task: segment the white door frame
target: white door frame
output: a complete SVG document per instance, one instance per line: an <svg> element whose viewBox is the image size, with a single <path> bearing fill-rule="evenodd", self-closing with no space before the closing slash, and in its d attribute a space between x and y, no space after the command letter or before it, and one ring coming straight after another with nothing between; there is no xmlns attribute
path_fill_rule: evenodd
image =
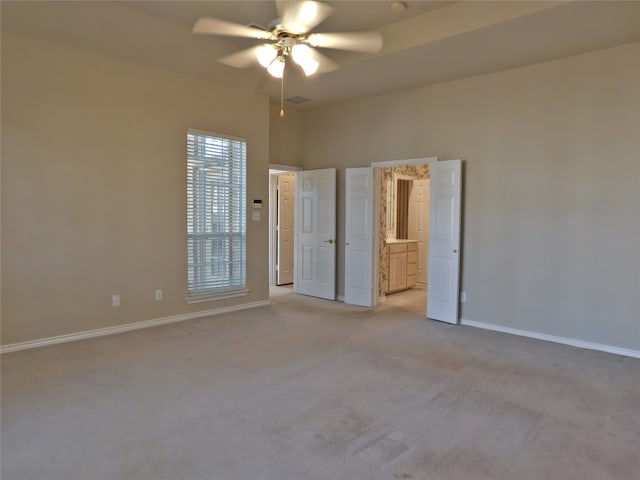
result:
<svg viewBox="0 0 640 480"><path fill-rule="evenodd" d="M269 286L276 286L276 279L275 262L277 245L275 243L276 217L276 206L275 195L277 187L277 180L276 178L277 174L301 171L302 167L290 165L269 164L269 200L268 204L269 240ZM295 215L294 217L294 237L295 235Z"/></svg>
<svg viewBox="0 0 640 480"><path fill-rule="evenodd" d="M379 284L379 275L380 261L378 253L380 248L380 200L381 196L380 183L380 168L398 167L402 166L432 164L438 161L437 155L428 157L400 160L396 160L376 162L372 162L371 166L374 170L374 181L375 185L374 192L374 218L373 222L374 228L374 243L373 247L374 251L373 274L373 282L375 294L373 296L373 306L375 307L379 300L378 292Z"/></svg>

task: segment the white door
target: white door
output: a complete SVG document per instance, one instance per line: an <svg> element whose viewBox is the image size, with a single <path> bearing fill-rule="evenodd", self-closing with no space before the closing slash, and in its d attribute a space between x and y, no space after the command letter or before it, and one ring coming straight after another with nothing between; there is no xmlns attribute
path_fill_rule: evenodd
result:
<svg viewBox="0 0 640 480"><path fill-rule="evenodd" d="M428 271L427 266L429 234L428 232L429 220L429 179L414 179L410 195L409 203L408 228L408 238L417 240L417 249L416 282L426 284L428 278L427 273Z"/></svg>
<svg viewBox="0 0 640 480"><path fill-rule="evenodd" d="M277 285L283 285L293 283L294 226L294 209L295 177L295 173L278 174L278 199L277 222L278 243L277 244Z"/></svg>
<svg viewBox="0 0 640 480"><path fill-rule="evenodd" d="M372 273L373 253L373 170L370 166L363 168L346 168L345 231L345 303L370 307L373 303L373 277Z"/></svg>
<svg viewBox="0 0 640 480"><path fill-rule="evenodd" d="M295 271L294 288L297 293L335 300L336 236L336 168L317 170L309 170L296 173L296 236Z"/></svg>
<svg viewBox="0 0 640 480"><path fill-rule="evenodd" d="M458 317L459 270L460 248L461 190L461 160L450 160L433 163L430 168L431 176L430 185L429 260L428 264L429 278L429 286L427 294L427 317L451 323L457 323Z"/></svg>

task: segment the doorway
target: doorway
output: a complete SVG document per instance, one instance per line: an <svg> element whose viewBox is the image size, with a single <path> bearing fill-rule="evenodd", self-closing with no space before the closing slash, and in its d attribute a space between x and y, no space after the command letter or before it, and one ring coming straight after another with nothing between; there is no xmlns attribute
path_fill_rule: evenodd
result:
<svg viewBox="0 0 640 480"><path fill-rule="evenodd" d="M269 285L272 292L276 289L289 288L295 293L333 300L336 298L335 286L336 282L336 168L303 171L300 167L287 167L271 165L270 172L269 207Z"/></svg>
<svg viewBox="0 0 640 480"><path fill-rule="evenodd" d="M390 237L391 231L387 226L393 224L394 207L392 190L393 186L389 181L380 181L384 168L411 165L429 165L429 211L428 280L429 288L425 313L427 318L454 324L459 322L460 252L462 181L462 163L461 159L438 161L437 157L401 161L375 162L371 166L376 171L375 194L370 198L375 199L373 217L375 224L374 234L375 246L372 262L374 266L374 285L378 290L378 295L374 295L374 301L382 298L391 281L387 278L392 268L380 268L380 263L391 264L391 253L400 255L394 265L398 270L399 279L407 282L411 280L407 274L408 266L416 250L413 245L402 248L402 244L411 243ZM403 255L407 258L404 263L400 261ZM392 285L400 289L402 283ZM347 198L349 193L347 185Z"/></svg>
<svg viewBox="0 0 640 480"><path fill-rule="evenodd" d="M269 287L277 287L292 288L294 280L294 254L295 220L294 216L295 204L295 172L301 169L298 167L277 165L269 169Z"/></svg>
<svg viewBox="0 0 640 480"><path fill-rule="evenodd" d="M400 304L406 301L407 305L426 304L428 291L429 206L430 167L428 163L403 165L397 164L392 166L376 168L376 178L378 195L379 229L377 283L378 299Z"/></svg>

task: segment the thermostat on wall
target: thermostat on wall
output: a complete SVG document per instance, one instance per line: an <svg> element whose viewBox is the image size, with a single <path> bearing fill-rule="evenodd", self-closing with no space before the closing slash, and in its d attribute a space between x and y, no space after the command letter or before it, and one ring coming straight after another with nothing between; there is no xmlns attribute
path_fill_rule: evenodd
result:
<svg viewBox="0 0 640 480"><path fill-rule="evenodd" d="M262 200L260 199L254 199L253 202L253 208L256 209L261 209L262 207Z"/></svg>

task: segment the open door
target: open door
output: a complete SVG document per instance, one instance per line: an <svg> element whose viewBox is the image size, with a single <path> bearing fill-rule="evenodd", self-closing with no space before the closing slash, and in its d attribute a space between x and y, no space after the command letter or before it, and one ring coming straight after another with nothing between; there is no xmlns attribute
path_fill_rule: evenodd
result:
<svg viewBox="0 0 640 480"><path fill-rule="evenodd" d="M345 303L370 307L373 305L373 277L372 273L373 255L373 195L374 191L373 180L373 170L370 166L363 168L346 168L346 175L345 245Z"/></svg>
<svg viewBox="0 0 640 480"><path fill-rule="evenodd" d="M428 284L428 271L427 267L429 234L428 230L429 222L429 179L414 179L410 194L408 210L408 238L417 240L416 282L420 284Z"/></svg>
<svg viewBox="0 0 640 480"><path fill-rule="evenodd" d="M277 285L284 285L293 283L294 227L294 207L295 173L278 174L277 203L277 268L276 266Z"/></svg>
<svg viewBox="0 0 640 480"><path fill-rule="evenodd" d="M296 192L295 196L296 212L296 232L294 289L298 293L327 299L335 300L336 238L336 168L296 172Z"/></svg>
<svg viewBox="0 0 640 480"><path fill-rule="evenodd" d="M433 163L430 168L431 176L430 184L429 251L428 271L429 275L429 286L427 298L427 317L451 323L458 323L459 274L460 248L461 192L461 160L449 160Z"/></svg>

